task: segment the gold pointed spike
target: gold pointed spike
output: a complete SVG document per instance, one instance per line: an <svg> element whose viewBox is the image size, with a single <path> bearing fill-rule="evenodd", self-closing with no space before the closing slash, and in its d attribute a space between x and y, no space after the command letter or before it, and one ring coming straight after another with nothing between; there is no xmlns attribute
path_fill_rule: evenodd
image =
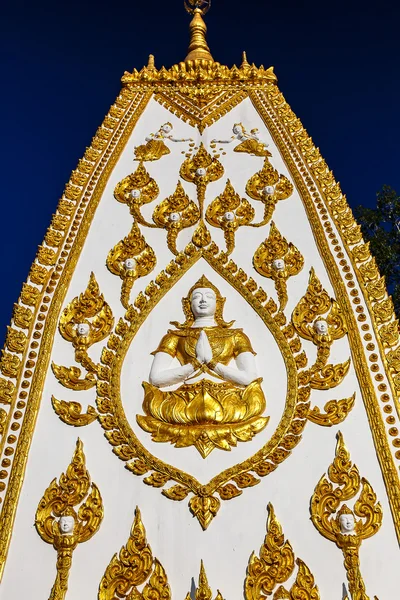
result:
<svg viewBox="0 0 400 600"><path fill-rule="evenodd" d="M150 69L155 69L155 60L154 55L150 54L148 60L147 68Z"/></svg>
<svg viewBox="0 0 400 600"><path fill-rule="evenodd" d="M202 17L208 10L211 4L211 0L185 0L185 8L189 13L193 14L193 18L189 26L190 32L190 42L187 55L185 62L197 60L204 60L214 62L214 61L207 43L206 38L207 27Z"/></svg>
<svg viewBox="0 0 400 600"><path fill-rule="evenodd" d="M247 56L246 51L243 51L242 56L242 62L241 67L244 68L250 68L250 65L247 59Z"/></svg>
<svg viewBox="0 0 400 600"><path fill-rule="evenodd" d="M208 581L204 566L203 560L201 560L200 573L199 575L198 588L196 591L196 600L211 600L212 597L212 593L208 583Z"/></svg>
<svg viewBox="0 0 400 600"><path fill-rule="evenodd" d="M212 592L210 587L208 581L203 562L201 559L200 573L199 575L198 586L195 593L195 600L212 600ZM223 600L223 598L219 590L218 590L216 595L215 600ZM191 597L189 592L184 600L190 600Z"/></svg>

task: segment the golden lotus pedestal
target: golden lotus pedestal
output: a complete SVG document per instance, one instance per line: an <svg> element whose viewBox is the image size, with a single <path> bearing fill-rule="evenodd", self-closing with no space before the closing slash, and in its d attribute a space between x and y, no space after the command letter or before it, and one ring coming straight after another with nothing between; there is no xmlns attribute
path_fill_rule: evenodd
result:
<svg viewBox="0 0 400 600"><path fill-rule="evenodd" d="M261 377L244 388L236 387L229 383L216 383L205 379L192 384L186 384L173 391L165 392L146 382L142 382L145 391L143 410L146 416L137 415L137 421L141 428L150 433L154 442L170 442L177 448L194 446L205 459L214 448L229 450L239 442L249 441L267 426L270 417L261 417L266 408L266 401L261 386Z"/></svg>

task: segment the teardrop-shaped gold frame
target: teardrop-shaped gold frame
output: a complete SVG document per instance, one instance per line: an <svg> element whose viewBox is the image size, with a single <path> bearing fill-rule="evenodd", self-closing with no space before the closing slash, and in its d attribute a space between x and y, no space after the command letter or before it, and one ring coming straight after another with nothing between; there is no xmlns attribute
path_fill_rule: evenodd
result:
<svg viewBox="0 0 400 600"><path fill-rule="evenodd" d="M115 454L127 463L126 467L137 475L147 475L144 480L146 484L161 488L171 480L175 485L162 491L163 495L174 500L182 500L191 493L189 505L205 530L219 509L220 501L215 492L224 500L228 500L241 494L243 488L255 486L260 481L255 475L264 476L275 470L278 464L287 458L299 441L307 420L310 391L308 387L299 387L298 372L306 366L306 356L301 350L301 343L292 325L287 325L285 316L277 310L277 306L258 285L231 261L213 244L206 249L199 250L191 244L180 254L146 287L146 294L140 293L124 317L120 320L103 353L97 403L100 422ZM138 439L126 417L121 399L120 386L121 370L128 350L137 332L156 305L175 284L201 257L221 276L235 288L258 314L274 337L284 360L287 372L287 392L284 411L277 428L266 444L251 457L223 471L204 485L193 476L165 462L151 454Z"/></svg>

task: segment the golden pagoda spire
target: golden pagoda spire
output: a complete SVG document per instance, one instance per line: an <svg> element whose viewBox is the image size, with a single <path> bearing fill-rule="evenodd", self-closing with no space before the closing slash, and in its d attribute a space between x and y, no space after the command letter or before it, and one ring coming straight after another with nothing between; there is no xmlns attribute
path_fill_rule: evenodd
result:
<svg viewBox="0 0 400 600"><path fill-rule="evenodd" d="M208 11L211 5L211 0L184 0L185 9L194 16L189 26L190 32L190 42L188 50L188 54L185 61L204 60L214 62L207 43L206 37L207 28L202 16Z"/></svg>

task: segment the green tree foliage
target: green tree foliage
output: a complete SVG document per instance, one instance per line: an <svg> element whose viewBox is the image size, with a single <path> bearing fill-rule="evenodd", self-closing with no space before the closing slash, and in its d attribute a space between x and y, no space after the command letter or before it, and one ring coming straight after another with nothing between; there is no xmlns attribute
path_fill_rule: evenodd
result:
<svg viewBox="0 0 400 600"><path fill-rule="evenodd" d="M385 184L377 194L377 203L376 208L370 208L363 206L356 207L355 212L356 218L361 227L365 241L370 241L370 249L377 262L381 275L385 276L389 292L392 296L397 316L400 317L400 199L395 190Z"/></svg>

